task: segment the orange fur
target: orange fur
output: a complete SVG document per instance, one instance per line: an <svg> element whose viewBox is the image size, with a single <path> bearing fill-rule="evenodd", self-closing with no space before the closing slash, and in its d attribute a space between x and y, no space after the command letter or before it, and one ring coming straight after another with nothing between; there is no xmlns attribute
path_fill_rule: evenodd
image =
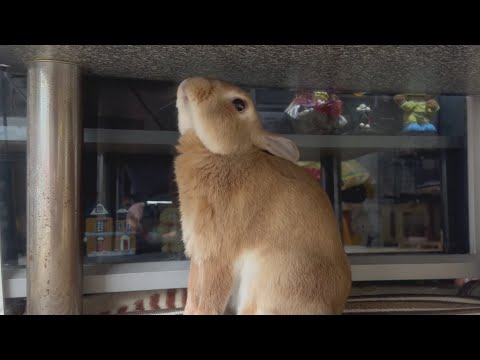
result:
<svg viewBox="0 0 480 360"><path fill-rule="evenodd" d="M295 159L295 148L284 139L280 141L263 130L257 112L247 94L234 86L217 81L194 78L186 81L179 87L177 104L182 135L177 148L179 154L175 161L175 172L179 189L181 217L186 253L191 259L192 266L190 273L186 314L224 314L231 297L235 296L236 288L241 287L242 298L235 311L242 314L257 313L284 314L338 314L342 312L350 291L351 281L350 267L341 242L337 222L328 198L317 182L296 165L286 159ZM247 104L247 110L239 113L232 104L233 98L242 98ZM268 154L265 150L271 151L282 158Z"/></svg>

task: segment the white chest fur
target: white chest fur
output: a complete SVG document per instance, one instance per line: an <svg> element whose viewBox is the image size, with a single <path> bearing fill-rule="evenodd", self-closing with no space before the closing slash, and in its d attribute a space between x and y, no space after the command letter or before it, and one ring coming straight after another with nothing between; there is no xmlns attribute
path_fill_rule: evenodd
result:
<svg viewBox="0 0 480 360"><path fill-rule="evenodd" d="M248 305L253 299L255 287L255 280L258 277L260 268L258 256L253 252L248 251L243 253L236 261L234 265L233 287L229 303L229 309L234 312L237 313Z"/></svg>

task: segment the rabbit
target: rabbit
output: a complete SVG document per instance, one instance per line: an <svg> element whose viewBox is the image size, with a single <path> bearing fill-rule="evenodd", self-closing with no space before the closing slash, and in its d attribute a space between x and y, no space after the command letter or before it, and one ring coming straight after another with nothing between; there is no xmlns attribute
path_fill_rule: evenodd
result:
<svg viewBox="0 0 480 360"><path fill-rule="evenodd" d="M274 315L297 314L341 314L348 298L351 286L351 269L341 241L338 224L328 197L315 180L295 163L299 158L299 151L292 141L264 130L253 102L247 93L236 86L217 80L201 78L188 78L180 84L177 91L178 124L180 134L174 166L176 180L179 192L179 204L185 253L191 264L188 282L188 296L184 314L207 315L237 314L242 315L267 314Z"/></svg>

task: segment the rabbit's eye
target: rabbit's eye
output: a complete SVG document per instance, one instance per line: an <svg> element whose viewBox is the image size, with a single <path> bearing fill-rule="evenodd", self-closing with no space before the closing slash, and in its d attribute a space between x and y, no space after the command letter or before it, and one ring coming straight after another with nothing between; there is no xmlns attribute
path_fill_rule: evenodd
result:
<svg viewBox="0 0 480 360"><path fill-rule="evenodd" d="M233 100L233 103L237 111L242 112L246 109L246 105L244 101L238 98Z"/></svg>

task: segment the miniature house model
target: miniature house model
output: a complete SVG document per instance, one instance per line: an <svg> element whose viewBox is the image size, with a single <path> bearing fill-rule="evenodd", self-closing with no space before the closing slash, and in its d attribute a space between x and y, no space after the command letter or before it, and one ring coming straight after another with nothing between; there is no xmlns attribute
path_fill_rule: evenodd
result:
<svg viewBox="0 0 480 360"><path fill-rule="evenodd" d="M118 209L117 214L115 225L115 243L114 250L116 253L120 252L120 255L131 255L135 254L136 243L135 234L132 230L128 221L127 222L127 217L128 211L125 209Z"/></svg>
<svg viewBox="0 0 480 360"><path fill-rule="evenodd" d="M99 202L90 214L86 221L86 231L84 240L87 244L87 256L91 257L102 256L134 255L136 246L135 235L126 220L128 211L124 209L117 210L117 218L115 222L115 231L113 227L113 220L104 206Z"/></svg>
<svg viewBox="0 0 480 360"><path fill-rule="evenodd" d="M85 240L87 244L87 256L95 256L104 255L104 253L112 250L113 223L113 219L109 217L109 213L101 203L98 203L86 220L86 227Z"/></svg>

